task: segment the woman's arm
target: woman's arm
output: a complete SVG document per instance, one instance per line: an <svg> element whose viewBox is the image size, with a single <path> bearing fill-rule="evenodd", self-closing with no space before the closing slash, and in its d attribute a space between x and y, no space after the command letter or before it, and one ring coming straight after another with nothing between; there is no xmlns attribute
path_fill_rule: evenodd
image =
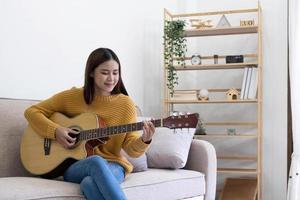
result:
<svg viewBox="0 0 300 200"><path fill-rule="evenodd" d="M24 115L28 121L33 130L39 134L43 137L49 138L51 139L55 139L55 130L60 126L50 120L49 121L50 116L55 112L59 112L59 111L63 110L64 105L63 98L62 100L63 93L59 93L50 98L30 107L26 109Z"/></svg>

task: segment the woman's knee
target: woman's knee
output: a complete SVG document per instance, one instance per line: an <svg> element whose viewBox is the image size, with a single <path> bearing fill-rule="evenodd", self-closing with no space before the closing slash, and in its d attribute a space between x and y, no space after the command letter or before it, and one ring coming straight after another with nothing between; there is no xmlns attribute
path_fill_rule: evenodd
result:
<svg viewBox="0 0 300 200"><path fill-rule="evenodd" d="M93 167L99 168L100 166L100 168L104 166L107 166L108 162L100 156L96 155L92 155L94 156L91 156L85 159L88 159L90 167L95 166Z"/></svg>

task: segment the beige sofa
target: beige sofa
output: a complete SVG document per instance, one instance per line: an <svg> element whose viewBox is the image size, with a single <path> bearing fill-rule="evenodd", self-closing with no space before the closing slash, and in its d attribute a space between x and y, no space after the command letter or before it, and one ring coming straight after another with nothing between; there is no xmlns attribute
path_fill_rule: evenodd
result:
<svg viewBox="0 0 300 200"><path fill-rule="evenodd" d="M11 99L0 98L0 156L0 200L37 199L85 199L80 190L79 185L58 180L50 180L34 177L27 172L23 167L20 160L20 156L19 147L24 128L28 125L23 115L25 109L31 105L36 103L36 101ZM193 139L186 167L178 170L160 169L152 169L142 172L133 173L122 183L122 187L128 199L129 200L161 200L168 199L172 200L177 199L200 199L211 200L215 199L216 177L216 155L213 146L207 142Z"/></svg>

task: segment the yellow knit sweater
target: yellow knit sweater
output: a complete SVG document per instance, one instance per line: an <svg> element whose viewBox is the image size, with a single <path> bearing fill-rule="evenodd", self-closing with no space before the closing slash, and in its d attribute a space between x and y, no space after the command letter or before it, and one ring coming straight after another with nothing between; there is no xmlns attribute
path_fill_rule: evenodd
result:
<svg viewBox="0 0 300 200"><path fill-rule="evenodd" d="M25 112L25 116L31 126L37 133L46 138L55 139L55 131L60 125L53 122L48 119L54 112L59 112L69 117L73 117L82 113L87 112L98 114L107 126L111 126L127 124L136 122L136 115L135 106L132 100L128 96L121 94L106 96L96 96L91 104L87 105L84 100L82 88L73 88L57 94L50 98L28 108ZM95 152L107 160L119 163L125 168L126 174L131 172L133 168L131 164L126 159L120 155L121 148L123 148L128 155L132 157L138 157L144 153L148 146L149 145L142 141L138 132L131 132L112 136L105 145L101 145Z"/></svg>

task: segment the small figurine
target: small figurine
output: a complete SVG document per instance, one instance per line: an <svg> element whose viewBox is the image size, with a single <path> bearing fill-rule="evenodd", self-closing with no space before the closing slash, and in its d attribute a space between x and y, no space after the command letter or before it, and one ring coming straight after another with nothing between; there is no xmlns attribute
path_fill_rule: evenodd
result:
<svg viewBox="0 0 300 200"><path fill-rule="evenodd" d="M227 128L227 134L230 135L236 135L236 129L234 128Z"/></svg>
<svg viewBox="0 0 300 200"><path fill-rule="evenodd" d="M197 96L198 100L205 101L205 100L209 100L209 93L207 89L202 89L197 91Z"/></svg>
<svg viewBox="0 0 300 200"><path fill-rule="evenodd" d="M196 28L197 29L210 28L214 26L212 25L211 24L212 20L208 20L194 19L190 19L191 25L191 26Z"/></svg>
<svg viewBox="0 0 300 200"><path fill-rule="evenodd" d="M240 95L240 92L234 88L229 89L226 93L227 99L228 100L237 100L239 95Z"/></svg>
<svg viewBox="0 0 300 200"><path fill-rule="evenodd" d="M214 57L214 64L218 64L218 55L215 54L213 57Z"/></svg>
<svg viewBox="0 0 300 200"><path fill-rule="evenodd" d="M231 26L228 20L225 16L226 15L222 15L222 16L219 21L216 27L219 28L227 28Z"/></svg>

